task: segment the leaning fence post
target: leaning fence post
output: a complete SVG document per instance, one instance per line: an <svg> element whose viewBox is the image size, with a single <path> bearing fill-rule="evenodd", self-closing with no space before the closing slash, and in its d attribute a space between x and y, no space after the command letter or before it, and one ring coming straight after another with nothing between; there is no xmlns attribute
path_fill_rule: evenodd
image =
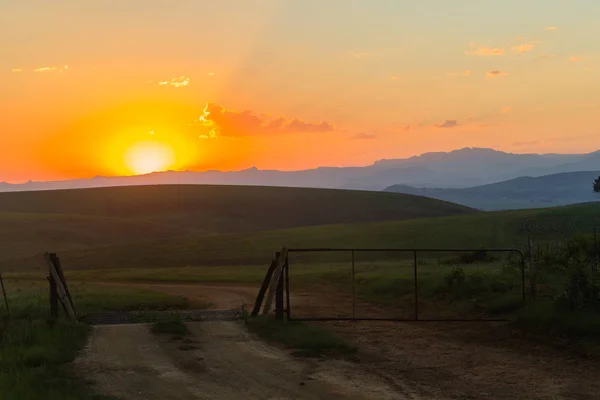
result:
<svg viewBox="0 0 600 400"><path fill-rule="evenodd" d="M265 301L265 304L262 315L267 315L270 311L273 299L282 274L283 268L285 264L285 260L287 259L287 248L283 247L277 259L277 264L270 282L267 297Z"/></svg>
<svg viewBox="0 0 600 400"><path fill-rule="evenodd" d="M277 264L277 256L271 263L271 264L264 279L256 299L254 307L251 316L256 317L260 312L263 303L264 297L266 293L272 276Z"/></svg>
<svg viewBox="0 0 600 400"><path fill-rule="evenodd" d="M284 272L280 276L279 280L277 283L275 298L275 316L276 320L283 320L284 310L283 311L284 305L284 275L285 271L281 271Z"/></svg>
<svg viewBox="0 0 600 400"><path fill-rule="evenodd" d="M52 320L58 318L58 292L56 283L51 274L47 277L49 284L49 288L50 310L50 316Z"/></svg>
<svg viewBox="0 0 600 400"><path fill-rule="evenodd" d="M10 318L10 310L6 292L3 279L2 274L0 274L0 284L3 294L3 296L8 317Z"/></svg>

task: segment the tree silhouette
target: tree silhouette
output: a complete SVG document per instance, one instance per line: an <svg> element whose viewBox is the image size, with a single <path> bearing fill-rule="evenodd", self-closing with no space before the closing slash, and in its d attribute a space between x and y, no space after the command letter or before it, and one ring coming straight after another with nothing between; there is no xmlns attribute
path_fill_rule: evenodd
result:
<svg viewBox="0 0 600 400"><path fill-rule="evenodd" d="M600 192L600 177L599 177L594 181L593 188L594 192Z"/></svg>

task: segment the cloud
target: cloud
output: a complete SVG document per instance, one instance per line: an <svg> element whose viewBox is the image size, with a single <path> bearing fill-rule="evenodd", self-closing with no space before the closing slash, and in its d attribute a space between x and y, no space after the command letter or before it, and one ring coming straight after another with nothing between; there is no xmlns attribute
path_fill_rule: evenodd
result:
<svg viewBox="0 0 600 400"><path fill-rule="evenodd" d="M199 138L206 139L220 137L235 137L269 135L286 134L313 133L322 133L333 132L335 129L332 124L324 121L319 123L309 123L296 118L290 121L282 117L276 118L270 121L265 120L266 117L257 115L251 111L243 111L239 112L227 110L224 106L211 103L207 103L202 114L195 123L198 125L201 131Z"/></svg>
<svg viewBox="0 0 600 400"><path fill-rule="evenodd" d="M208 76L213 76L217 74L214 72L210 72L209 71Z"/></svg>
<svg viewBox="0 0 600 400"><path fill-rule="evenodd" d="M499 111L503 114L507 114L511 112L512 110L512 108L510 107L504 107Z"/></svg>
<svg viewBox="0 0 600 400"><path fill-rule="evenodd" d="M548 26L550 27L546 27L541 30L543 31L553 31L558 30L558 27L554 26Z"/></svg>
<svg viewBox="0 0 600 400"><path fill-rule="evenodd" d="M15 73L19 73L23 72L23 69L21 68L15 68L11 69L11 72Z"/></svg>
<svg viewBox="0 0 600 400"><path fill-rule="evenodd" d="M463 76L469 76L471 75L471 71L470 70L466 70L463 72Z"/></svg>
<svg viewBox="0 0 600 400"><path fill-rule="evenodd" d="M501 71L497 70L495 70L487 72L487 77L490 78L498 77L508 75L508 73L506 72Z"/></svg>
<svg viewBox="0 0 600 400"><path fill-rule="evenodd" d="M502 48L493 48L487 47L483 46L485 47L479 47L473 50L469 51L465 51L466 56L467 55L488 56L501 56L505 54L505 50Z"/></svg>
<svg viewBox="0 0 600 400"><path fill-rule="evenodd" d="M362 140L370 140L375 139L378 137L374 134L368 133L360 133L353 137L353 139Z"/></svg>
<svg viewBox="0 0 600 400"><path fill-rule="evenodd" d="M158 82L159 86L164 86L169 85L176 88L180 88L189 86L190 82L190 77L181 76L180 77L172 78L171 80L167 81L162 81Z"/></svg>
<svg viewBox="0 0 600 400"><path fill-rule="evenodd" d="M517 41L521 41L524 40L524 37L517 37L516 39Z"/></svg>
<svg viewBox="0 0 600 400"><path fill-rule="evenodd" d="M445 120L445 121L433 125L434 127L439 128L451 128L455 127L459 125L459 122L456 120Z"/></svg>
<svg viewBox="0 0 600 400"><path fill-rule="evenodd" d="M62 72L68 70L68 65L65 65L61 67L53 67L46 66L33 69L33 72L41 73L48 72Z"/></svg>
<svg viewBox="0 0 600 400"><path fill-rule="evenodd" d="M575 56L571 56L570 58L569 56L569 61L576 62L576 61L580 61L581 59L581 57Z"/></svg>
<svg viewBox="0 0 600 400"><path fill-rule="evenodd" d="M511 47L511 51L522 54L533 50L534 46L534 44L530 43L524 43L519 45Z"/></svg>
<svg viewBox="0 0 600 400"><path fill-rule="evenodd" d="M400 79L400 77L396 75L392 76L390 76L390 80L396 81Z"/></svg>

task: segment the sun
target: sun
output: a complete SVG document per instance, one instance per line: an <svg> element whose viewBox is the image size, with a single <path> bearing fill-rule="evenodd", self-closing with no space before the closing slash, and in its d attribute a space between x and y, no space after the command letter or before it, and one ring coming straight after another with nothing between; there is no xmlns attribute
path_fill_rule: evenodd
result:
<svg viewBox="0 0 600 400"><path fill-rule="evenodd" d="M136 143L130 146L124 153L124 162L126 166L132 173L137 175L146 174L154 172L164 171L175 164L175 156L173 148L167 144L157 141L149 140Z"/></svg>

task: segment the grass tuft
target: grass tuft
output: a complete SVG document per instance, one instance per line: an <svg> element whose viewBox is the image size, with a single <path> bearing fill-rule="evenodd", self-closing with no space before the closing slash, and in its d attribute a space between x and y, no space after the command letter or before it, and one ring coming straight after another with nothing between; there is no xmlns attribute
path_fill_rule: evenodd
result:
<svg viewBox="0 0 600 400"><path fill-rule="evenodd" d="M349 344L345 341L326 330L317 326L297 321L289 322L276 321L275 319L268 317L257 317L247 319L247 325L250 331L255 333L265 340L281 343L287 347L295 350L295 354L310 357L320 357L327 354L351 354L356 352L357 348Z"/></svg>
<svg viewBox="0 0 600 400"><path fill-rule="evenodd" d="M188 335L189 331L185 323L179 320L171 320L167 321L160 321L156 322L152 325L151 332L158 334L169 334L181 336Z"/></svg>

